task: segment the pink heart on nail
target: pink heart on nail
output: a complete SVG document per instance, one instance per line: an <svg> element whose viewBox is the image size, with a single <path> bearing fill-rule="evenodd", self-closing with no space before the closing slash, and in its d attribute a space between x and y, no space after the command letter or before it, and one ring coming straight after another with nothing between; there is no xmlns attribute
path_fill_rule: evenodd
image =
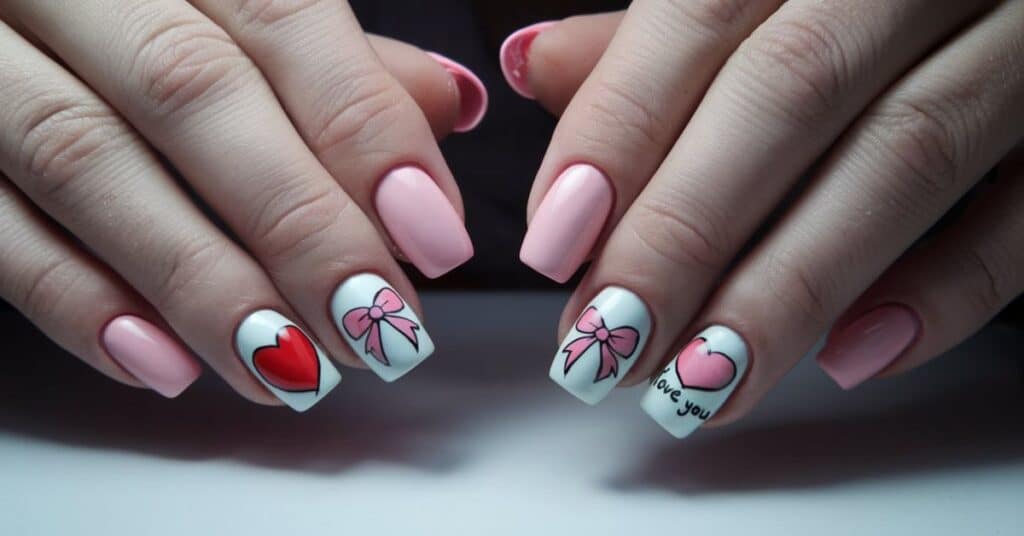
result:
<svg viewBox="0 0 1024 536"><path fill-rule="evenodd" d="M710 391L717 391L729 385L736 375L736 366L733 360L723 353L717 352L708 352L706 340L702 338L696 338L687 345L678 355L676 361L676 372L682 387Z"/></svg>

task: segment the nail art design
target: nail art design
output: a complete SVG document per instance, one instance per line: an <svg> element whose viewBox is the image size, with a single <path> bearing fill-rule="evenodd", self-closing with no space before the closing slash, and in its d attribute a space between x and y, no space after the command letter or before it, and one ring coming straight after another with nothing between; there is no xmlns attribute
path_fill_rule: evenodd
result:
<svg viewBox="0 0 1024 536"><path fill-rule="evenodd" d="M918 337L921 327L919 318L913 310L903 304L885 304L866 313L848 324L841 325L829 335L826 345L818 354L816 359L820 367L841 387L846 390L852 389L876 375L906 352Z"/></svg>
<svg viewBox="0 0 1024 536"><path fill-rule="evenodd" d="M405 308L404 302L393 289L385 287L378 291L373 301L373 305L368 307L359 307L349 310L343 317L343 324L346 334L353 339L359 339L367 334L364 351L372 356L383 365L390 366L381 337L381 323L386 323L393 327L407 339L414 349L418 351L418 339L416 331L421 328L417 323L396 314Z"/></svg>
<svg viewBox="0 0 1024 536"><path fill-rule="evenodd" d="M734 330L716 324L704 330L681 350L673 361L652 381L642 401L642 409L671 434L678 438L684 438L693 432L715 413L726 402L745 372L748 362L748 349L742 338Z"/></svg>
<svg viewBox="0 0 1024 536"><path fill-rule="evenodd" d="M385 280L374 274L366 273L350 277L340 285L331 300L331 312L336 326L352 349L380 377L386 381L394 381L409 371L433 353L434 345L418 317L402 298Z"/></svg>
<svg viewBox="0 0 1024 536"><path fill-rule="evenodd" d="M571 332L565 338L552 364L549 375L551 379L588 404L595 404L605 397L617 384L641 355L650 331L651 322L647 306L635 293L620 287L607 287L593 299L576 321Z"/></svg>
<svg viewBox="0 0 1024 536"><path fill-rule="evenodd" d="M240 325L236 334L236 348L244 363L265 386L283 402L296 411L304 411L318 402L340 382L341 376L321 349L295 324L279 313L270 309L253 312Z"/></svg>

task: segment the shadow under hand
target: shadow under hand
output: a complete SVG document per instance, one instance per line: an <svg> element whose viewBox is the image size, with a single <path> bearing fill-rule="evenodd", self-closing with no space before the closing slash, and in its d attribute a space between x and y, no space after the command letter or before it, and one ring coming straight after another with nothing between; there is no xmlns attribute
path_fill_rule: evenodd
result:
<svg viewBox="0 0 1024 536"><path fill-rule="evenodd" d="M107 380L55 346L23 319L14 314L0 313L5 327L8 369L0 377L0 433L94 449L119 450L177 459L230 459L255 465L329 475L364 463L383 462L439 472L451 470L461 457L458 426L470 413L486 411L486 399L469 405L460 399L458 390L429 379L410 378L388 386L368 372L345 370L343 383L325 400L301 415L285 407L265 407L246 402L210 371L177 399L169 401L150 391L128 387ZM443 353L433 359L446 359Z"/></svg>
<svg viewBox="0 0 1024 536"><path fill-rule="evenodd" d="M1012 333L1010 339L990 330L950 355L914 373L880 382L849 393L838 393L810 363L801 363L795 381L803 384L783 389L785 395L767 405L774 406L730 427L705 430L681 442L657 437L658 446L630 472L610 485L625 490L658 488L686 495L771 489L819 487L859 480L896 478L917 473L946 469L964 469L1024 462L1024 391L1021 387L1020 363L994 360L978 361L984 356L1006 356L1022 336ZM838 416L839 410L857 408L853 415ZM777 419L765 419L765 412L784 416Z"/></svg>

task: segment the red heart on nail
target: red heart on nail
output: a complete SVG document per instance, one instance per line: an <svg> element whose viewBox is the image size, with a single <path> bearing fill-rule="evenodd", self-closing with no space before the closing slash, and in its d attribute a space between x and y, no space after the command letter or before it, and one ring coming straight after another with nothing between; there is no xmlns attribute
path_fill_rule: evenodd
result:
<svg viewBox="0 0 1024 536"><path fill-rule="evenodd" d="M736 366L733 360L723 353L717 352L708 352L706 340L702 338L697 338L692 341L681 351L677 357L675 366L677 375L683 387L708 391L717 391L729 385L733 380L736 374Z"/></svg>
<svg viewBox="0 0 1024 536"><path fill-rule="evenodd" d="M267 383L283 391L296 392L318 391L320 383L320 364L319 357L312 343L301 330L294 326L286 326L276 334L276 346L266 346L256 349L253 355L254 368Z"/></svg>

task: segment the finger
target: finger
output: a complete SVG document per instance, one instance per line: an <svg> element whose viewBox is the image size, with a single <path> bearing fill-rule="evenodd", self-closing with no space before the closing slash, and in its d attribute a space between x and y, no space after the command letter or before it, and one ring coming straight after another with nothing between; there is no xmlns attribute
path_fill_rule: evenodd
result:
<svg viewBox="0 0 1024 536"><path fill-rule="evenodd" d="M116 43L95 32L45 34L50 43L84 79L105 96L177 169L255 257L305 325L332 355L350 364L364 363L388 381L401 376L432 353L434 347L423 330L392 345L388 359L377 359L363 342L350 338L342 323L347 310L373 305L377 289L392 288L407 299L415 299L412 287L365 215L323 167L297 134L260 72L222 30L189 5L171 0L155 0L133 9L109 0L80 2L83 13L71 13L56 1L16 3L31 16L27 22L42 25L75 25L118 33ZM307 387L317 382L312 351L305 351ZM301 391L299 400L312 403L327 393L322 388ZM351 281L361 281L342 303L335 304L334 297ZM415 302L401 314L419 326ZM434 200L425 194L406 201L425 205ZM239 351L239 356L252 369L252 351ZM411 173L404 170L397 177L403 186ZM283 321L266 324L267 331L283 327ZM124 22L111 29L111 20Z"/></svg>
<svg viewBox="0 0 1024 536"><path fill-rule="evenodd" d="M662 426L680 438L693 431L706 419L692 416L676 416L680 406L656 386L662 381L683 391L679 398L704 408L711 416L728 399L715 421L729 423L747 412L809 350L840 314L1024 135L1024 112L1018 104L1024 93L1024 71L1019 61L1019 38L1024 22L1024 1L1006 2L908 74L870 107L824 160L815 178L791 209L723 283L694 326L725 326L742 337L751 366L741 386L742 371L708 395L690 389L677 371L702 362L699 349L684 349L655 381L655 389L648 391L642 407ZM904 309L887 311L890 333L908 334L917 329ZM710 340L704 349L717 351Z"/></svg>
<svg viewBox="0 0 1024 536"><path fill-rule="evenodd" d="M628 385L649 377L678 342L678 334L691 322L736 256L812 164L855 117L893 80L976 11L976 3L917 1L896 3L873 0L852 11L847 2L788 2L751 35L724 66L672 150L621 221L566 307L561 329L569 331L569 321L608 285L627 288L648 303L656 328L647 347L622 383ZM829 46L809 42L819 36L828 39Z"/></svg>
<svg viewBox="0 0 1024 536"><path fill-rule="evenodd" d="M818 363L843 388L850 389L873 377L893 375L910 370L949 350L984 326L1024 290L1024 210L1024 152L1018 151L1016 157L1001 163L998 182L973 203L969 211L949 229L896 263L837 322L824 349L818 355ZM893 320L907 324L907 329L892 329Z"/></svg>
<svg viewBox="0 0 1024 536"><path fill-rule="evenodd" d="M6 97L0 101L0 169L38 206L71 232L156 308L178 336L244 396L260 403L279 404L278 395L295 408L305 408L331 389L338 379L328 361L324 363L320 392L293 395L265 390L236 355L235 332L253 316L262 317L268 308L290 314L288 306L258 265L215 227L184 194L146 146L109 106L80 82L4 26L0 25L0 89Z"/></svg>
<svg viewBox="0 0 1024 536"><path fill-rule="evenodd" d="M649 0L633 2L604 54L562 115L532 188L528 208L529 227L520 252L521 261L557 282L565 282L579 267L608 228L612 228L656 170L722 63L745 36L776 8L780 0L757 0L725 6L722 2L666 2Z"/></svg>
<svg viewBox="0 0 1024 536"><path fill-rule="evenodd" d="M229 33L266 76L305 141L325 167L400 252L430 278L439 277L472 257L472 246L462 220L462 206L458 189L420 108L378 60L346 2L336 1L301 2L253 2L249 0L190 0Z"/></svg>
<svg viewBox="0 0 1024 536"><path fill-rule="evenodd" d="M457 133L472 131L483 120L488 106L488 94L484 85L472 71L451 59L436 53L427 52L406 43L389 38L368 34L367 38L384 67L410 95L424 114L436 138L440 139L453 131Z"/></svg>
<svg viewBox="0 0 1024 536"><path fill-rule="evenodd" d="M29 204L6 179L0 176L0 211L4 221L0 231L0 296L20 311L49 337L63 348L114 380L137 387L146 386L168 398L176 397L197 379L201 372L200 366L177 340L162 329L158 315L113 273L69 241L55 226Z"/></svg>
<svg viewBox="0 0 1024 536"><path fill-rule="evenodd" d="M560 115L599 60L615 33L626 11L570 17L560 21L543 22L520 29L509 36L501 46L500 60L503 73L510 87L523 97L534 99L556 116Z"/></svg>

